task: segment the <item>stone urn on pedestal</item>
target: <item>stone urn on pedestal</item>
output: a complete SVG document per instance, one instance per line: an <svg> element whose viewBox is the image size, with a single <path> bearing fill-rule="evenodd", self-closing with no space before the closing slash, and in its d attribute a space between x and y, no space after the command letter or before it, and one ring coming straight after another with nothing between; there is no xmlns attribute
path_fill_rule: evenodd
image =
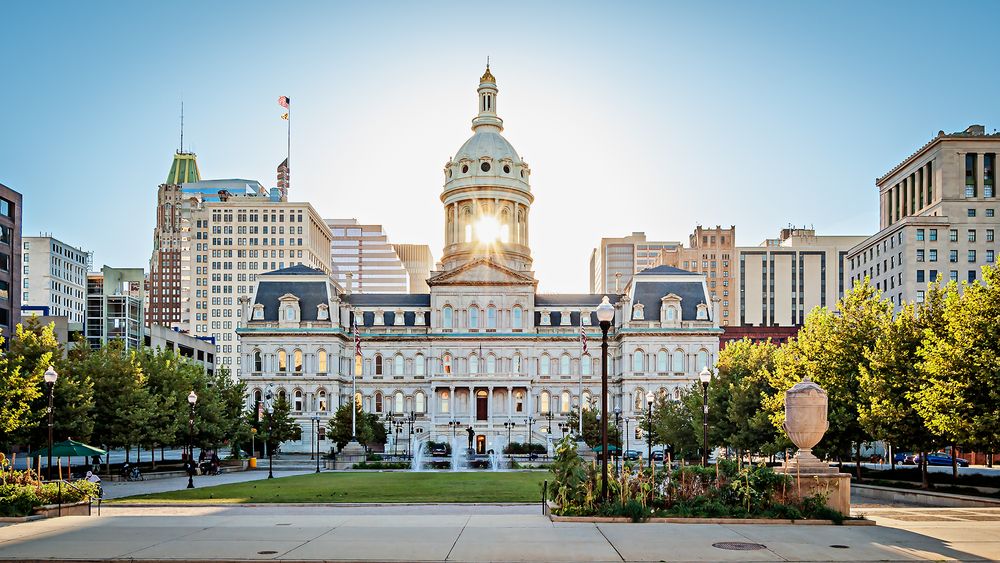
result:
<svg viewBox="0 0 1000 563"><path fill-rule="evenodd" d="M825 390L806 376L801 381L785 392L785 421L783 426L790 439L799 450L791 460L786 460L783 471L795 478L799 496L804 497L819 493L827 496L827 505L845 515L850 513L850 475L838 471L812 454L812 448L818 444L828 429L828 397Z"/></svg>

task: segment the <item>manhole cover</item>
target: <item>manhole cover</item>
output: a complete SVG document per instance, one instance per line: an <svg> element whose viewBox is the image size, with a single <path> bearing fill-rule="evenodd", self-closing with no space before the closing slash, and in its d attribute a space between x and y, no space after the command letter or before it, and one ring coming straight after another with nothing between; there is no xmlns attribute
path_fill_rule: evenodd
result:
<svg viewBox="0 0 1000 563"><path fill-rule="evenodd" d="M266 550L262 551L258 551L257 554L266 555L275 554L278 552L276 551L269 550Z"/></svg>
<svg viewBox="0 0 1000 563"><path fill-rule="evenodd" d="M845 545L837 544L833 544L835 545L830 545L831 548L844 549L849 549L849 546Z"/></svg>
<svg viewBox="0 0 1000 563"><path fill-rule="evenodd" d="M720 542L712 544L715 547L721 549L742 551L766 549L766 546L762 544L745 542Z"/></svg>

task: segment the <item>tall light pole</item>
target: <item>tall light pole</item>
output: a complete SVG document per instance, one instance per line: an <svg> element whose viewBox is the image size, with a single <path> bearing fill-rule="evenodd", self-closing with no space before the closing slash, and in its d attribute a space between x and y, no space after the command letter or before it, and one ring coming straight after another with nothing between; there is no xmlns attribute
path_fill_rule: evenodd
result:
<svg viewBox="0 0 1000 563"><path fill-rule="evenodd" d="M527 436L528 448L529 460L532 453L532 445L533 441L532 430L535 419L531 417L526 417L527 432Z"/></svg>
<svg viewBox="0 0 1000 563"><path fill-rule="evenodd" d="M607 339L609 330L615 314L614 306L610 304L608 297L604 296L601 303L596 310L597 316L602 333L602 343L601 348L602 352L601 367L602 374L601 409L602 418L601 423L602 459L602 472L601 495L602 500L606 502L608 498L608 439L607 435L608 415L607 409L608 381L607 366L608 344Z"/></svg>
<svg viewBox="0 0 1000 563"><path fill-rule="evenodd" d="M507 442L508 456L510 460L512 457L512 450L510 445L511 443L511 436L512 430L515 424L512 420L508 419L504 424L504 426L507 430L508 438Z"/></svg>
<svg viewBox="0 0 1000 563"><path fill-rule="evenodd" d="M268 406L267 413L267 435L265 443L265 447L268 455L269 468L268 479L273 479L273 452L274 448L269 446L268 442L271 440L273 431L273 403Z"/></svg>
<svg viewBox="0 0 1000 563"><path fill-rule="evenodd" d="M647 433L646 437L647 445L647 455L649 467L652 467L652 457L651 453L652 445L652 406L655 398L653 392L649 391L645 396L647 405Z"/></svg>
<svg viewBox="0 0 1000 563"><path fill-rule="evenodd" d="M617 407L614 409L615 419L615 426L620 432L621 416L621 409ZM616 457L615 468L616 466L616 473L620 472L619 465L620 460L623 453L620 448L621 444L619 444L619 453Z"/></svg>
<svg viewBox="0 0 1000 563"><path fill-rule="evenodd" d="M708 390L710 382L712 378L712 374L706 366L699 374L699 378L701 382L703 390L703 448L702 465L707 467L708 463Z"/></svg>
<svg viewBox="0 0 1000 563"><path fill-rule="evenodd" d="M314 435L316 442L316 473L320 473L320 457L319 430L320 426L319 425L320 420L321 420L319 416L313 416L314 428Z"/></svg>
<svg viewBox="0 0 1000 563"><path fill-rule="evenodd" d="M630 417L625 417L624 420L625 427L624 438L623 450L628 452L629 446L629 427Z"/></svg>
<svg viewBox="0 0 1000 563"><path fill-rule="evenodd" d="M54 397L54 385L58 378L58 374L51 365L44 373L43 377L48 389L47 427L48 433L48 449L47 472L47 479L51 480L52 470L51 471L52 463L53 436L54 406L53 408Z"/></svg>
<svg viewBox="0 0 1000 563"><path fill-rule="evenodd" d="M408 429L408 443L407 448L408 456L412 459L413 455L412 448L412 439L413 429L416 419L416 415L415 411L411 411L411 412L407 419Z"/></svg>
<svg viewBox="0 0 1000 563"><path fill-rule="evenodd" d="M198 397L192 389L187 398L190 406L189 427L189 462L193 468L194 466L193 448L194 434L194 425L195 407ZM189 480L186 488L194 488L193 479L193 471L189 471Z"/></svg>

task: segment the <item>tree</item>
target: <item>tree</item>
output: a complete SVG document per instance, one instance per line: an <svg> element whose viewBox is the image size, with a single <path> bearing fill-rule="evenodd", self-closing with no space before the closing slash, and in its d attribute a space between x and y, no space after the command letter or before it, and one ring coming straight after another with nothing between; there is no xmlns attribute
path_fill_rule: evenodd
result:
<svg viewBox="0 0 1000 563"><path fill-rule="evenodd" d="M665 394L657 394L652 407L652 430L651 443L662 444L673 448L674 456L681 458L696 457L702 448L702 391L699 383L695 383L682 391L680 400L672 400ZM647 413L637 419L637 426L646 433L650 427L650 418Z"/></svg>
<svg viewBox="0 0 1000 563"><path fill-rule="evenodd" d="M4 339L0 336L0 444L8 446L13 438L12 434L31 423L28 415L31 411L31 404L41 395L39 384L42 379L42 373L24 370L18 358L10 353L3 350Z"/></svg>
<svg viewBox="0 0 1000 563"><path fill-rule="evenodd" d="M963 285L963 293L949 292L944 299L943 316L944 330L925 333L925 341L920 353L923 360L920 367L926 372L926 380L919 394L917 408L929 428L939 436L950 436L954 441L992 451L1000 441L1000 321L1000 269L996 267L983 267L982 281Z"/></svg>
<svg viewBox="0 0 1000 563"><path fill-rule="evenodd" d="M290 405L284 395L279 395L270 411L264 411L260 425L258 436L265 441L269 452L275 452L280 446L281 442L300 439L301 433L301 428L290 415Z"/></svg>
<svg viewBox="0 0 1000 563"><path fill-rule="evenodd" d="M126 462L130 459L131 446L148 442L149 420L154 409L145 384L145 377L136 353L124 350L124 344L119 340L113 340L98 350L78 349L79 355L74 363L76 369L90 378L94 386L94 426L93 437L99 443L110 448L122 447L126 449Z"/></svg>
<svg viewBox="0 0 1000 563"><path fill-rule="evenodd" d="M861 445L872 438L860 423L858 405L865 403L860 384L860 372L868 362L866 353L874 347L879 336L886 329L892 318L892 305L881 298L879 292L867 280L847 293L839 300L835 311L818 307L810 312L798 336L779 349L775 369L769 382L775 392L764 402L769 409L772 423L783 432L785 391L807 376L826 390L828 397L828 414L829 428L820 444L813 450L822 455L833 455L839 459L850 458L852 449L859 461ZM860 479L860 462L857 469Z"/></svg>
<svg viewBox="0 0 1000 563"><path fill-rule="evenodd" d="M376 413L364 413L361 406L355 402L355 418L356 438L358 442L369 447L375 445L385 445L387 438L386 429ZM334 441L338 450L344 447L351 439L352 433L351 403L346 403L340 406L328 422L328 437Z"/></svg>
<svg viewBox="0 0 1000 563"><path fill-rule="evenodd" d="M601 433L601 423L599 419L600 411L594 404L590 404L590 408L584 408L583 413L583 439L586 444L592 448L598 447L602 444ZM620 428L616 426L615 415L609 412L608 429L608 438L609 450L613 446L620 449L622 445L622 437ZM579 414L577 410L573 410L568 416L567 423L570 428L575 430L579 428ZM592 403L596 402L596 399L592 399Z"/></svg>
<svg viewBox="0 0 1000 563"><path fill-rule="evenodd" d="M746 339L728 343L719 355L716 375L709 388L710 443L723 445L736 449L741 456L742 452L771 455L783 449L788 440L781 438L762 405L766 398L774 395L776 390L770 385L770 377L774 370L777 347L769 341L756 343Z"/></svg>

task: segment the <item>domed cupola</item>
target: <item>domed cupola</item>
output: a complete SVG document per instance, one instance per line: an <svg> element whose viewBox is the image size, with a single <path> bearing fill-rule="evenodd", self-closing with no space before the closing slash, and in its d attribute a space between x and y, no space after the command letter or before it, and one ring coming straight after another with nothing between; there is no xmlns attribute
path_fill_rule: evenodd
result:
<svg viewBox="0 0 1000 563"><path fill-rule="evenodd" d="M528 212L533 201L529 182L530 168L502 135L503 121L497 114L498 87L488 64L477 89L478 114L472 121L473 134L444 166L445 182L441 199L444 204L446 216L445 248L441 261L446 271L472 259L484 256L494 256L506 265L516 270L526 271L531 269L530 249L528 243Z"/></svg>

